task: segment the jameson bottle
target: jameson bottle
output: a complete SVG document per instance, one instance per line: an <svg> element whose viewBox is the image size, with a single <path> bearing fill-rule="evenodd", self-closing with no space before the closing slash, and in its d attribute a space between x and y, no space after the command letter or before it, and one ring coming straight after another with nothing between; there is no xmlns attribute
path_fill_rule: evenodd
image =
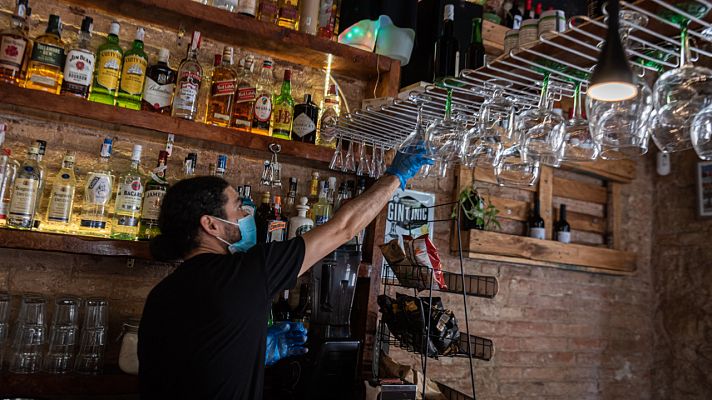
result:
<svg viewBox="0 0 712 400"><path fill-rule="evenodd" d="M52 183L51 191L46 215L46 219L42 225L42 230L63 233L71 233L71 227L74 199L77 182L74 170L75 158L74 152L68 152L64 157L62 167L55 177Z"/></svg>
<svg viewBox="0 0 712 400"><path fill-rule="evenodd" d="M150 177L145 187L145 191L143 199L142 209L138 239L145 240L149 240L160 234L158 223L162 201L168 188L168 183L166 179L166 174L168 154L165 150L159 152L157 167L151 172Z"/></svg>
<svg viewBox="0 0 712 400"><path fill-rule="evenodd" d="M151 111L166 114L170 114L176 79L176 71L170 68L168 64L170 55L169 49L161 48L159 52L157 64L150 66L147 71L143 92L142 106L142 110Z"/></svg>
<svg viewBox="0 0 712 400"><path fill-rule="evenodd" d="M206 122L212 125L224 127L228 127L230 124L231 115L233 111L233 105L237 83L237 73L232 69L234 48L225 45L222 56L218 55L215 56L215 67L213 71L211 82L211 91L208 100Z"/></svg>
<svg viewBox="0 0 712 400"><path fill-rule="evenodd" d="M26 30L27 24L27 10L28 4L27 0L19 0L14 14L11 18L11 22L10 26L0 31L0 82L11 83L9 84L20 85L24 80L22 74L24 64L28 58L31 46L29 40Z"/></svg>
<svg viewBox="0 0 712 400"><path fill-rule="evenodd" d="M117 101L118 107L140 110L141 106L142 95L148 62L148 58L144 50L144 28L138 27L136 33L135 39L132 43L131 48L124 53L123 64Z"/></svg>
<svg viewBox="0 0 712 400"><path fill-rule="evenodd" d="M131 164L128 170L118 178L111 237L116 239L131 240L136 240L138 236L144 187L143 186L144 179L139 169L142 150L142 145L134 145L131 158Z"/></svg>
<svg viewBox="0 0 712 400"><path fill-rule="evenodd" d="M27 68L27 74L25 82L26 88L44 91L56 94L59 94L62 83L65 58L65 53L64 44L61 39L62 25L60 17L56 15L50 15L47 28L44 34L35 39L30 59Z"/></svg>
<svg viewBox="0 0 712 400"><path fill-rule="evenodd" d="M197 59L199 50L201 43L201 33L196 30L193 34L186 58L181 63L177 75L177 84L172 106L172 116L192 120L196 118L198 107L199 94L202 81L203 70Z"/></svg>
<svg viewBox="0 0 712 400"><path fill-rule="evenodd" d="M84 98L88 97L92 82L95 65L95 55L90 49L93 25L93 19L90 17L84 17L78 37L77 41L67 55L67 58L64 69L64 78L60 94L66 94Z"/></svg>
<svg viewBox="0 0 712 400"><path fill-rule="evenodd" d="M17 173L11 198L8 209L7 224L8 227L23 229L32 229L34 225L35 211L35 207L39 192L40 183L41 179L38 161L39 151L37 147L33 146L28 150L27 157L21 164L20 168Z"/></svg>
<svg viewBox="0 0 712 400"><path fill-rule="evenodd" d="M319 108L313 103L310 94L305 94L303 103L299 104L294 107L294 118L292 128L292 140L297 141L315 144L317 133L317 125L319 112Z"/></svg>
<svg viewBox="0 0 712 400"><path fill-rule="evenodd" d="M271 123L272 133L271 135L275 137L287 140L291 140L291 135L294 107L294 101L291 95L291 71L285 68L283 81L279 95L275 96Z"/></svg>
<svg viewBox="0 0 712 400"><path fill-rule="evenodd" d="M96 236L108 237L111 232L110 219L110 204L112 197L115 177L110 164L110 158L112 153L113 141L111 138L105 138L101 148L100 157L98 161L91 169L87 176L84 191L84 197L81 208L80 221L78 232L81 234Z"/></svg>
<svg viewBox="0 0 712 400"><path fill-rule="evenodd" d="M96 55L96 66L94 74L94 82L90 93L89 100L105 104L114 105L116 95L118 91L123 56L123 52L119 44L119 38L120 24L114 20L110 26L110 30L105 42L98 47Z"/></svg>
<svg viewBox="0 0 712 400"><path fill-rule="evenodd" d="M274 85L274 80L272 74L272 61L268 60L264 60L262 70L256 86L256 91L257 95L253 109L252 124L251 132L253 133L270 136L270 122L273 109L272 89Z"/></svg>

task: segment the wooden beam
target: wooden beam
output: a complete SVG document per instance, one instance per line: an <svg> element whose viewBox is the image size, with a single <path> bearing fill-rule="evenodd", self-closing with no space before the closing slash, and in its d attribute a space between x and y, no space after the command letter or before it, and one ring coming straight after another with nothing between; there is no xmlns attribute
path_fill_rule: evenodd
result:
<svg viewBox="0 0 712 400"><path fill-rule="evenodd" d="M525 259L517 257L502 256L473 252L463 254L465 257L476 260L501 263L512 265L523 265L530 266L554 268L572 271L594 273L622 276L630 276L634 275L634 271L622 271L597 267L594 268L582 266L534 260Z"/></svg>
<svg viewBox="0 0 712 400"><path fill-rule="evenodd" d="M610 217L610 227L607 241L614 249L621 250L622 248L622 241L621 237L622 225L622 185L618 183L610 183L610 200L608 212Z"/></svg>
<svg viewBox="0 0 712 400"><path fill-rule="evenodd" d="M67 253L106 256L120 256L143 259L151 259L148 241L137 241L117 240L71 235L9 229L0 229L0 247L18 249Z"/></svg>
<svg viewBox="0 0 712 400"><path fill-rule="evenodd" d="M568 162L562 164L562 168L585 173L607 180L622 183L630 183L636 178L636 163L631 160L620 160L616 161L602 160L598 160L593 162Z"/></svg>
<svg viewBox="0 0 712 400"><path fill-rule="evenodd" d="M552 239L553 233L553 220L554 222L553 213L553 171L552 167L546 166L542 166L540 172L538 188L539 188L538 197L540 204L540 213L545 223L546 239L548 240Z"/></svg>
<svg viewBox="0 0 712 400"><path fill-rule="evenodd" d="M553 181L553 195L559 197L601 204L607 204L608 194L606 187L592 184L575 180L568 179L554 176Z"/></svg>

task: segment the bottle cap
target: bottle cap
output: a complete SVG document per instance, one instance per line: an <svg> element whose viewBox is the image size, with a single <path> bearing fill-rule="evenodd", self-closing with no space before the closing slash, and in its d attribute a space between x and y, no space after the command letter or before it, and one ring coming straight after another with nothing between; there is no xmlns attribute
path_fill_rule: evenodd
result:
<svg viewBox="0 0 712 400"><path fill-rule="evenodd" d="M75 162L76 157L74 152L69 152L64 156L63 161L69 163L74 164Z"/></svg>
<svg viewBox="0 0 712 400"><path fill-rule="evenodd" d="M311 208L307 205L308 201L307 197L301 197L299 200L299 204L294 207L299 211L307 211Z"/></svg>
<svg viewBox="0 0 712 400"><path fill-rule="evenodd" d="M82 21L81 26L81 31L83 32L90 33L93 29L93 20L90 16L85 16Z"/></svg>
<svg viewBox="0 0 712 400"><path fill-rule="evenodd" d="M197 153L189 153L186 158L191 159L193 162L193 166L195 167L197 163L197 157L198 157Z"/></svg>
<svg viewBox="0 0 712 400"><path fill-rule="evenodd" d="M159 51L158 60L161 62L168 63L170 57L170 53L169 49L165 48L161 48Z"/></svg>
<svg viewBox="0 0 712 400"><path fill-rule="evenodd" d="M446 4L444 8L444 18L442 19L447 20L454 21L454 5L452 4Z"/></svg>
<svg viewBox="0 0 712 400"><path fill-rule="evenodd" d="M329 177L328 179L328 183L329 187L333 189L334 188L336 187L336 177Z"/></svg>
<svg viewBox="0 0 712 400"><path fill-rule="evenodd" d="M43 156L45 155L46 151L47 142L43 140L35 140L35 142L38 148L39 154Z"/></svg>
<svg viewBox="0 0 712 400"><path fill-rule="evenodd" d="M28 154L37 155L39 154L39 151L37 147L35 146L31 146L28 151Z"/></svg>
<svg viewBox="0 0 712 400"><path fill-rule="evenodd" d="M112 152L113 142L114 141L110 138L105 138L102 145L101 152L101 157L110 157Z"/></svg>
<svg viewBox="0 0 712 400"><path fill-rule="evenodd" d="M141 157L142 153L142 145L136 144L133 147L132 155L131 157L131 161L135 161L140 162Z"/></svg>
<svg viewBox="0 0 712 400"><path fill-rule="evenodd" d="M168 156L169 156L167 151L163 150L161 150L160 149L158 158L159 164L162 160L164 163L167 162Z"/></svg>
<svg viewBox="0 0 712 400"><path fill-rule="evenodd" d="M196 50L200 48L202 39L201 34L199 31L194 31L192 37L190 48L192 50Z"/></svg>
<svg viewBox="0 0 712 400"><path fill-rule="evenodd" d="M138 27L136 31L135 40L143 42L144 40L145 35L145 31L144 28L140 27Z"/></svg>
<svg viewBox="0 0 712 400"><path fill-rule="evenodd" d="M214 66L220 66L222 63L222 55L220 54L215 54L214 57Z"/></svg>
<svg viewBox="0 0 712 400"><path fill-rule="evenodd" d="M291 81L291 70L289 69L285 69L284 72L284 81Z"/></svg>
<svg viewBox="0 0 712 400"><path fill-rule="evenodd" d="M51 14L49 17L48 24L46 32L49 33L53 32L55 27L57 31L57 32L61 34L62 28L61 17L57 15Z"/></svg>
<svg viewBox="0 0 712 400"><path fill-rule="evenodd" d="M266 58L263 62L263 68L271 69L273 65L273 62L271 60L267 59Z"/></svg>
<svg viewBox="0 0 712 400"><path fill-rule="evenodd" d="M223 50L222 59L230 65L234 64L233 63L234 50L233 47L227 46L225 46Z"/></svg>
<svg viewBox="0 0 712 400"><path fill-rule="evenodd" d="M305 94L304 97L304 103L307 104L311 103L311 94Z"/></svg>
<svg viewBox="0 0 712 400"><path fill-rule="evenodd" d="M318 171L314 171L312 172L312 176L314 179L318 179L319 177L319 173Z"/></svg>
<svg viewBox="0 0 712 400"><path fill-rule="evenodd" d="M120 32L120 23L116 21L112 21L111 25L110 26L109 34L113 35L118 36Z"/></svg>
<svg viewBox="0 0 712 400"><path fill-rule="evenodd" d="M227 155L222 154L218 156L216 170L220 172L225 172L227 164Z"/></svg>

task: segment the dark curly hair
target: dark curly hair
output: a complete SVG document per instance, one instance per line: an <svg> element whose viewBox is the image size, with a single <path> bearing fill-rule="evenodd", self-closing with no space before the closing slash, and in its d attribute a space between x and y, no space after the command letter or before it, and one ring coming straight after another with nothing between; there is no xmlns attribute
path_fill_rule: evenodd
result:
<svg viewBox="0 0 712 400"><path fill-rule="evenodd" d="M230 184L220 177L208 176L202 176L179 181L168 189L162 202L160 214L158 222L161 234L153 239L150 244L151 255L157 260L166 261L180 259L199 245L200 219L203 215L209 215L221 218L226 218L224 207L227 199L224 191Z"/></svg>

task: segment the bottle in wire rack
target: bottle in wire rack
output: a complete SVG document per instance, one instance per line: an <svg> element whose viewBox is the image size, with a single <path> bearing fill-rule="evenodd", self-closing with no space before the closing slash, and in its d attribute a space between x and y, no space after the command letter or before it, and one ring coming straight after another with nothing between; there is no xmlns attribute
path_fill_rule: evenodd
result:
<svg viewBox="0 0 712 400"><path fill-rule="evenodd" d="M113 21L110 26L109 33L104 43L98 47L96 55L96 66L94 74L94 81L90 91L89 100L110 105L115 105L115 98L119 89L119 83L123 58L123 51L119 44L120 23Z"/></svg>
<svg viewBox="0 0 712 400"><path fill-rule="evenodd" d="M62 26L60 17L56 15L50 15L47 27L45 33L35 39L33 47L27 68L27 74L25 82L26 88L49 92L55 94L59 94L62 85L65 57L65 53L64 44L61 38Z"/></svg>
<svg viewBox="0 0 712 400"><path fill-rule="evenodd" d="M146 183L145 187L141 212L140 226L138 234L138 239L143 240L149 240L160 234L160 230L158 223L162 201L168 188L168 183L166 179L166 174L168 154L164 149L159 152L157 166L150 174L150 178Z"/></svg>
<svg viewBox="0 0 712 400"><path fill-rule="evenodd" d="M144 177L140 170L140 164L142 149L142 145L134 145L132 150L131 163L129 169L119 177L117 187L111 237L115 239L130 240L136 240L138 236L139 227L144 188Z"/></svg>
<svg viewBox="0 0 712 400"><path fill-rule="evenodd" d="M0 202L0 226L5 226L8 216L8 210L11 199L12 191L17 174L20 168L20 165L12 156L11 150L3 146L5 139L6 125L0 123Z"/></svg>
<svg viewBox="0 0 712 400"><path fill-rule="evenodd" d="M110 164L110 159L113 147L113 140L110 138L105 138L102 145L99 159L91 168L87 175L84 190L84 198L81 205L80 220L79 222L78 233L86 235L106 237L110 236L111 232L110 211L110 203L112 198L115 176Z"/></svg>
<svg viewBox="0 0 712 400"><path fill-rule="evenodd" d="M262 70L256 86L256 90L257 96L253 107L252 126L251 132L257 134L270 136L270 122L273 109L273 100L272 96L274 84L274 79L272 73L273 64L271 60L264 60Z"/></svg>
<svg viewBox="0 0 712 400"><path fill-rule="evenodd" d="M222 55L215 55L215 67L213 71L211 83L211 91L208 100L206 122L212 125L226 127L230 125L231 116L233 111L233 105L237 84L237 75L232 66L234 49L225 45Z"/></svg>
<svg viewBox="0 0 712 400"><path fill-rule="evenodd" d="M468 69L477 69L483 67L485 63L485 56L486 52L483 44L482 33L482 25L483 21L482 18L472 18L472 31L471 42L468 51L466 64Z"/></svg>
<svg viewBox="0 0 712 400"><path fill-rule="evenodd" d="M279 95L275 95L272 115L271 128L271 136L287 140L291 140L291 135L293 119L294 105L294 101L291 95L291 71L285 68L283 81Z"/></svg>
<svg viewBox="0 0 712 400"><path fill-rule="evenodd" d="M75 161L75 152L67 152L63 159L62 167L52 181L51 190L45 220L42 224L42 230L63 233L70 233L74 230L71 225L72 221L73 208L77 182L74 169Z"/></svg>
<svg viewBox="0 0 712 400"><path fill-rule="evenodd" d="M136 30L135 40L132 43L131 48L126 51L123 59L119 90L117 98L117 104L119 107L140 110L144 85L148 63L148 57L144 50L144 39L145 33L144 28L140 27Z"/></svg>
<svg viewBox="0 0 712 400"><path fill-rule="evenodd" d="M251 127L253 118L253 109L256 97L256 90L252 72L253 72L254 58L251 56L247 56L240 61L241 71L238 77L238 82L235 96L231 122L231 127L248 131L251 131Z"/></svg>
<svg viewBox="0 0 712 400"><path fill-rule="evenodd" d="M40 173L38 160L39 150L35 145L29 148L26 159L22 161L15 180L11 199L8 206L7 225L8 227L28 230L34 228L35 208L38 196L40 184Z"/></svg>
<svg viewBox="0 0 712 400"><path fill-rule="evenodd" d="M459 73L459 44L457 39L454 34L454 12L455 8L453 4L446 4L444 10L443 31L436 43L434 57L435 69L433 83L448 77L457 77Z"/></svg>
<svg viewBox="0 0 712 400"><path fill-rule="evenodd" d="M162 47L159 51L158 60L156 64L150 66L147 71L143 91L142 110L151 111L168 115L171 111L171 105L175 88L176 76L176 71L170 68L169 63L170 54L169 50Z"/></svg>
<svg viewBox="0 0 712 400"><path fill-rule="evenodd" d="M531 214L528 223L529 233L529 237L540 239L546 239L545 224L543 219L540 214L540 204L539 199L535 199L533 212Z"/></svg>
<svg viewBox="0 0 712 400"><path fill-rule="evenodd" d="M15 12L11 17L10 26L0 31L0 82L8 83L16 85L21 85L24 81L23 70L31 52L31 44L27 32L27 20L28 0L18 0Z"/></svg>
<svg viewBox="0 0 712 400"><path fill-rule="evenodd" d="M64 77L60 93L84 98L88 97L92 82L95 65L95 53L90 49L91 45L93 22L92 17L84 17L81 24L81 28L76 42L68 53L66 62L64 68Z"/></svg>
<svg viewBox="0 0 712 400"><path fill-rule="evenodd" d="M554 227L555 237L556 240L563 243L571 243L571 229L569 224L566 219L566 205L562 204L560 208L559 218Z"/></svg>
<svg viewBox="0 0 712 400"><path fill-rule="evenodd" d="M198 108L199 94L202 81L203 70L197 58L201 42L201 33L196 30L193 34L186 58L181 63L177 75L177 82L175 94L172 107L172 116L192 120L196 118Z"/></svg>

